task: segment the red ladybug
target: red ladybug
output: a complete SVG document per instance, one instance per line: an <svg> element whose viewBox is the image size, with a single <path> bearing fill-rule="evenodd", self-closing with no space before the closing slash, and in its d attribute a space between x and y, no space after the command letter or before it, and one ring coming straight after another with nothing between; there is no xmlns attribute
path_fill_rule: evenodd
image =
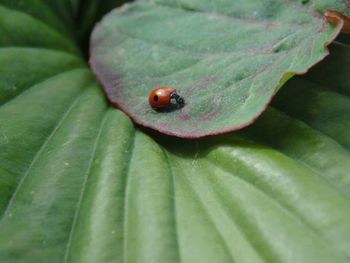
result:
<svg viewBox="0 0 350 263"><path fill-rule="evenodd" d="M185 105L184 104L184 99L179 96L176 91L176 89L166 86L161 86L151 91L151 92L149 96L149 102L151 106L153 109L162 110L168 110L180 108Z"/></svg>

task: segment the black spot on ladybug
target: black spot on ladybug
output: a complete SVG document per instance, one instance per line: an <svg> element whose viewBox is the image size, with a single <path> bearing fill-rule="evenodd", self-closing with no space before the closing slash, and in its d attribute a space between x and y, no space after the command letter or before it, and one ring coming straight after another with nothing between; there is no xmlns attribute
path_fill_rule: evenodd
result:
<svg viewBox="0 0 350 263"><path fill-rule="evenodd" d="M155 100L153 101L158 101L158 95L155 95L153 99Z"/></svg>

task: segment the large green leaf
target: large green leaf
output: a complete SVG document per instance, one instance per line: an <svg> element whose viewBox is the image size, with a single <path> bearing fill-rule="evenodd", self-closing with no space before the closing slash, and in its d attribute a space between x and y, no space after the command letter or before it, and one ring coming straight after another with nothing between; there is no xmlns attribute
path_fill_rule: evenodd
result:
<svg viewBox="0 0 350 263"><path fill-rule="evenodd" d="M77 0L72 3L72 7L75 12L77 34L80 40L80 44L83 51L86 55L88 53L90 33L96 21L100 20L102 16L110 10L128 1L126 0L106 0L102 1L98 0Z"/></svg>
<svg viewBox="0 0 350 263"><path fill-rule="evenodd" d="M27 3L22 1L13 1L13 7L5 6L1 0L1 5L7 16L6 23L0 20L1 40L0 59L0 262L190 262L237 262L242 263L271 262L350 262L350 174L349 136L346 128L350 125L349 92L349 77L336 75L345 72L350 55L349 47L335 46L334 56L328 61L339 61L337 66L345 71L332 71L335 82L323 80L326 69L317 69L307 78L296 78L289 82L258 122L248 129L222 136L190 141L152 134L137 127L120 111L108 106L102 93L81 58L69 33L64 33L28 8L18 11L14 3ZM53 13L49 21L60 20L61 14ZM296 90L303 90L302 97ZM47 33L44 40L40 34ZM18 28L11 31L5 28Z"/></svg>
<svg viewBox="0 0 350 263"><path fill-rule="evenodd" d="M102 84L110 101L122 109L137 123L157 130L163 133L188 138L196 138L236 130L251 124L262 112L278 89L293 75L304 73L313 65L326 56L328 52L325 48L338 33L342 23L328 23L322 12L328 9L336 9L346 14L350 14L344 1L333 1L333 5L324 0L310 5L296 1L239 1L225 0L221 1L161 0L159 1L141 1L116 10L110 14L95 28L91 42L91 66L96 76ZM148 103L148 93L157 86L173 86L184 97L186 104L182 109L169 112L155 112Z"/></svg>

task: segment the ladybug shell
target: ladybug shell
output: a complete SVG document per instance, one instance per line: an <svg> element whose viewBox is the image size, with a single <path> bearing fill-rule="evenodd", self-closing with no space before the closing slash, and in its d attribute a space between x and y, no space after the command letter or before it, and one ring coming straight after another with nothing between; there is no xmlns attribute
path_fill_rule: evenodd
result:
<svg viewBox="0 0 350 263"><path fill-rule="evenodd" d="M169 107L170 105L171 95L174 93L176 93L176 89L169 87L165 86L161 86L151 91L151 92L149 96L149 103L153 109L160 109Z"/></svg>

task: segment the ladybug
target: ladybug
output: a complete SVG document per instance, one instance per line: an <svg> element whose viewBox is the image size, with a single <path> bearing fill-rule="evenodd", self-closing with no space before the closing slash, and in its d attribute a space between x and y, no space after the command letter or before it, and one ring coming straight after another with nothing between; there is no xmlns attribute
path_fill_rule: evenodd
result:
<svg viewBox="0 0 350 263"><path fill-rule="evenodd" d="M183 107L185 103L183 98L179 96L174 88L166 86L160 86L151 91L150 95L149 96L149 103L152 108L158 110L168 110L177 109Z"/></svg>

